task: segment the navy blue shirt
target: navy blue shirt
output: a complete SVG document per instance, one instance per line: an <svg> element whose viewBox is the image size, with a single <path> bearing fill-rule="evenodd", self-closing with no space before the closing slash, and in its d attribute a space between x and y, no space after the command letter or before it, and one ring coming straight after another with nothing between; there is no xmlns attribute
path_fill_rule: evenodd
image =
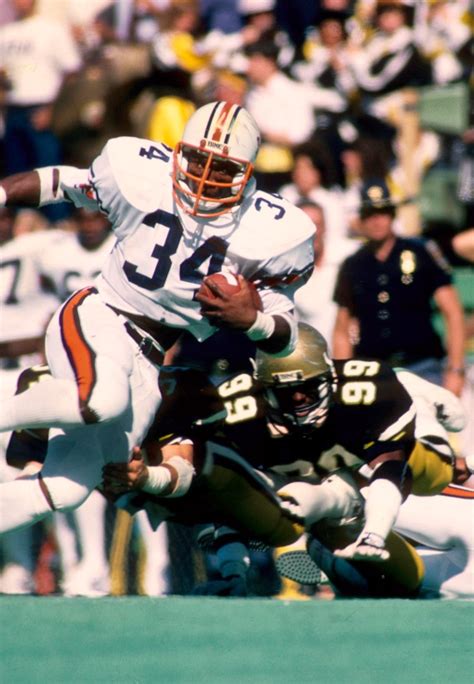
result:
<svg viewBox="0 0 474 684"><path fill-rule="evenodd" d="M364 246L345 260L341 266L335 288L334 300L339 306L347 308L352 316L358 319L360 328L360 339L354 349L354 355L361 357L376 357L397 365L409 364L427 358L441 358L446 354L441 341L434 328L432 321L434 293L441 287L452 283L449 265L435 243L412 238L397 238L393 248L385 261L378 260L369 246Z"/></svg>

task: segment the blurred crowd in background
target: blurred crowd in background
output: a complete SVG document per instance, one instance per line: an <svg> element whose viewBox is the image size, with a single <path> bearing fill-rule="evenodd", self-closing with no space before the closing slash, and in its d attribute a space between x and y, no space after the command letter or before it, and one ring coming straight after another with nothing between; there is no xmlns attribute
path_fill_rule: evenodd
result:
<svg viewBox="0 0 474 684"><path fill-rule="evenodd" d="M330 276L313 308L327 313L339 263L360 244L359 223L360 190L366 180L383 177L397 206L395 228L398 235L432 237L454 269L467 321L466 356L471 359L466 381L473 384L474 291L470 261L457 253L455 238L474 226L474 126L472 68L473 9L471 0L2 0L0 7L0 176L60 163L86 168L111 136L128 135L160 140L172 147L179 141L185 122L196 107L220 98L245 106L259 124L263 143L255 166L259 188L278 193L295 203L312 202ZM188 592L196 579L179 567L193 567L198 579L204 579L206 561L189 541L188 532L169 526L156 534L143 523L138 534L131 521L114 513L100 497L73 521L57 516L54 525L8 536L3 544L3 593L101 594L136 592L152 595ZM2 274L11 278L2 284L2 305L8 304L13 317L0 326L2 380L21 366L42 361L40 347L18 342L41 338L48 317L60 301L93 278L110 246L107 221L99 216L89 216L65 204L48 206L40 211L2 209L0 216L0 234L2 254ZM256 553L255 591L274 596L280 589L269 557ZM17 298L15 259L30 259L30 282ZM329 340L334 319L316 321ZM22 240L17 256L11 242L31 234L33 239ZM1 477L12 477L6 465Z"/></svg>

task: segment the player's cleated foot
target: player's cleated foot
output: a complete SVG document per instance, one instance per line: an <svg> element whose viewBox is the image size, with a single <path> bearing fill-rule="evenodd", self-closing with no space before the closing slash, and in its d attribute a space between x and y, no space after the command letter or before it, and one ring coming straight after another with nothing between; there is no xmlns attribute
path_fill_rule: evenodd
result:
<svg viewBox="0 0 474 684"><path fill-rule="evenodd" d="M303 593L302 588L299 583L284 577L282 577L281 584L281 591L272 598L280 600L289 601L305 601L310 600L311 597Z"/></svg>
<svg viewBox="0 0 474 684"><path fill-rule="evenodd" d="M372 533L362 533L356 541L343 549L334 550L334 555L338 557L350 560L361 560L366 561L379 562L388 560L390 556L389 552L386 548L383 538L376 534Z"/></svg>
<svg viewBox="0 0 474 684"><path fill-rule="evenodd" d="M108 572L98 574L89 572L79 564L72 570L68 574L67 578L63 581L61 586L64 596L69 597L82 596L92 598L98 598L106 596L110 594L110 581Z"/></svg>
<svg viewBox="0 0 474 684"><path fill-rule="evenodd" d="M4 594L29 595L34 593L34 583L32 573L20 565L11 563L5 566L1 579L0 592Z"/></svg>
<svg viewBox="0 0 474 684"><path fill-rule="evenodd" d="M283 552L275 558L275 565L278 572L281 576L305 585L318 585L321 580L321 572L317 565L311 558L306 551L300 549L291 551Z"/></svg>

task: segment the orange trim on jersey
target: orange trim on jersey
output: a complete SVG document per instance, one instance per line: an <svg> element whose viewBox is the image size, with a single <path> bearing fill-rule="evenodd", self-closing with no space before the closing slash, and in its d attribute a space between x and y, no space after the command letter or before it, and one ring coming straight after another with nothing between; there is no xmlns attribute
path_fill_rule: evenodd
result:
<svg viewBox="0 0 474 684"><path fill-rule="evenodd" d="M474 489L467 488L457 485L448 485L441 493L441 495L452 496L450 497L469 499L474 499Z"/></svg>
<svg viewBox="0 0 474 684"><path fill-rule="evenodd" d="M86 404L91 394L96 381L95 361L95 353L88 345L81 328L77 310L88 296L96 292L95 288L84 288L73 295L65 304L60 315L60 326L63 343L75 376L78 387L79 400L81 405Z"/></svg>
<svg viewBox="0 0 474 684"><path fill-rule="evenodd" d="M216 142L220 142L222 136L223 128L225 124L228 115L230 111L234 105L228 102L226 102L223 107L219 115L218 121L216 123L216 127L214 131L212 136L212 140Z"/></svg>

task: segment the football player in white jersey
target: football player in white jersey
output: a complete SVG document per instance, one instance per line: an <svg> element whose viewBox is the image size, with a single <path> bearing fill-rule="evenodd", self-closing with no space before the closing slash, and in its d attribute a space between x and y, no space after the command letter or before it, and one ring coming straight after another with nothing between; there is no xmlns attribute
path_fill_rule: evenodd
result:
<svg viewBox="0 0 474 684"><path fill-rule="evenodd" d="M0 209L0 299L1 315L0 338L0 369L17 369L21 367L42 362L41 353L45 329L57 305L55 298L43 291L40 284L41 277L40 256L53 245L57 238L56 231L43 230L18 236L14 236L14 214L9 208Z"/></svg>
<svg viewBox="0 0 474 684"><path fill-rule="evenodd" d="M56 230L57 238L52 246L41 253L39 260L39 266L44 285L58 297L59 303L63 302L77 290L90 285L99 274L105 262L115 243L115 238L110 229L110 225L106 217L99 211L89 211L85 209L78 209L74 217L75 221L75 230L70 231Z"/></svg>
<svg viewBox="0 0 474 684"><path fill-rule="evenodd" d="M193 113L174 152L163 144L130 137L111 139L87 171L68 167L48 167L9 177L0 182L0 204L41 206L53 202L69 200L80 206L103 210L111 223L117 242L94 286L75 292L56 313L47 330L46 353L53 377L4 402L0 429L52 426L47 458L40 474L1 485L0 532L27 525L55 510L75 509L101 480L101 469L106 460L127 461L133 447L141 442L160 404L157 380L163 356L185 328L201 341L213 334L220 325L245 332L262 350L282 356L292 351L298 334L293 312L293 293L312 271L314 225L304 213L286 201L257 189L251 175L261 139L256 124L244 108L225 102L213 102ZM163 495L178 496L188 489L194 466L180 455L158 470L152 488ZM240 289L230 297L214 286L215 298L198 292L204 276L222 271L238 274ZM248 280L258 285L264 311L258 311Z"/></svg>
<svg viewBox="0 0 474 684"><path fill-rule="evenodd" d="M0 385L4 393L14 394L18 372L20 366L36 364L42 361L42 351L45 329L57 305L56 299L41 290L39 256L55 242L54 231L43 230L19 236L15 235L15 217L12 209L4 208L0 211ZM1 544L2 566L0 584L3 593L30 593L33 589L33 570L34 566L32 529L18 531L5 536ZM17 476L18 471L6 465L5 452L9 437L8 432L0 436L0 481L11 481Z"/></svg>

